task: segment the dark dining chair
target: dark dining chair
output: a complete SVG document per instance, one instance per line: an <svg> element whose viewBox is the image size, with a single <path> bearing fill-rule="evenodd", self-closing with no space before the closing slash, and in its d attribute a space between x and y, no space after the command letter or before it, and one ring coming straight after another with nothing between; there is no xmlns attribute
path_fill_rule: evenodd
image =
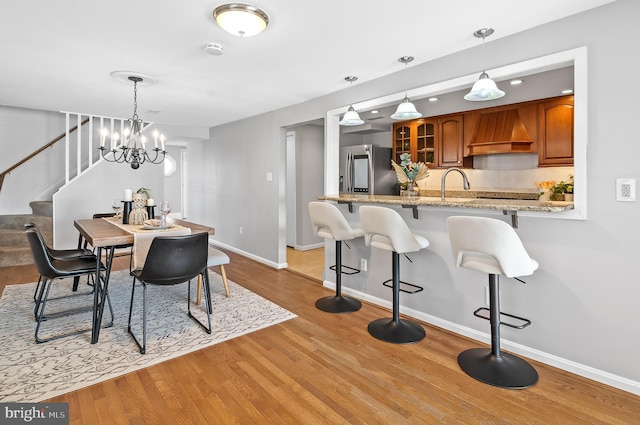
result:
<svg viewBox="0 0 640 425"><path fill-rule="evenodd" d="M147 328L147 285L154 285L162 287L188 282L187 297L187 315L205 329L206 333L211 334L211 298L207 265L208 251L208 233L199 233L194 235L155 237L151 244L143 268L132 270L133 282L129 317L128 324L128 331L139 348L141 354L145 354L146 350ZM208 325L204 324L191 313L191 280L201 275L204 282L205 308ZM139 281L143 288L142 313L142 343L134 334L131 327L136 285Z"/></svg>
<svg viewBox="0 0 640 425"><path fill-rule="evenodd" d="M93 298L91 305L83 307L69 309L44 315L52 286L56 281L65 278L72 278L86 276L92 279L100 279L100 276L96 276L96 258L79 258L63 260L55 259L48 254L47 247L43 238L36 228L28 228L26 232L36 267L42 278L42 282L38 292L34 311L36 320L35 339L37 343L41 343L91 330L83 329L55 335L51 337L43 339L38 336L42 323L51 319L92 310L93 306ZM113 325L113 311L109 297L108 293L99 295L106 296L111 315L111 322L106 327Z"/></svg>
<svg viewBox="0 0 640 425"><path fill-rule="evenodd" d="M53 249L47 245L42 234L35 223L27 223L23 226L27 229L35 229L44 243L48 254L52 259L64 261L69 260L73 260L81 258L86 259L92 259L95 263L96 258L92 251L83 248L73 249ZM37 301L37 294L40 288L43 278L41 274L40 276L33 294L34 302ZM74 291L77 291L77 284L80 278L78 277L74 279Z"/></svg>

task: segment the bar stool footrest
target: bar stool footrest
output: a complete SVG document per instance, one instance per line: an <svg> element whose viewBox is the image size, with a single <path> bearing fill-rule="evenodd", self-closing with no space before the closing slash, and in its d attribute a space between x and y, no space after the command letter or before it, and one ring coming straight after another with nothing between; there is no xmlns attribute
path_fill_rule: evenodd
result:
<svg viewBox="0 0 640 425"><path fill-rule="evenodd" d="M423 291L423 287L412 284L402 281L400 281L400 286L399 290L406 293L413 294ZM393 281L390 279L384 282L383 281L383 285L390 288L393 288L393 285L389 283Z"/></svg>
<svg viewBox="0 0 640 425"><path fill-rule="evenodd" d="M358 269L353 268L349 266L342 265L341 268L341 273L344 274L348 275L352 275L360 273L360 270ZM333 265L329 267L330 270L335 271L336 271L336 265ZM345 271L346 268L349 271Z"/></svg>
<svg viewBox="0 0 640 425"><path fill-rule="evenodd" d="M500 319L500 325L504 325L512 328L519 329L523 329L530 325L531 325L531 321L525 318L513 315L506 313L500 312L501 321ZM485 307L480 307L473 313L475 316L486 320L490 320L490 316L481 314L483 312L490 313L490 309ZM502 316L518 320L522 322L521 324L516 324L507 322L502 320Z"/></svg>

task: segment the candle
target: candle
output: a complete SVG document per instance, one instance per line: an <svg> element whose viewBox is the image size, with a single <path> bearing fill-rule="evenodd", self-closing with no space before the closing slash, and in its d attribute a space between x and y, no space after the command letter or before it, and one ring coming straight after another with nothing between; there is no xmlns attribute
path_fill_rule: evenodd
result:
<svg viewBox="0 0 640 425"><path fill-rule="evenodd" d="M141 141L142 149L145 150L146 150L146 138L143 136L142 135L140 139Z"/></svg>
<svg viewBox="0 0 640 425"><path fill-rule="evenodd" d="M156 130L154 130L153 135L154 142L154 146L157 150L158 146L158 131Z"/></svg>
<svg viewBox="0 0 640 425"><path fill-rule="evenodd" d="M148 198L147 201L147 206L153 206L155 205L154 200L153 198Z"/></svg>
<svg viewBox="0 0 640 425"><path fill-rule="evenodd" d="M164 153L165 150L165 140L164 135L161 135L160 138L161 144L161 148Z"/></svg>
<svg viewBox="0 0 640 425"><path fill-rule="evenodd" d="M130 189L125 189L124 194L124 201L132 201L132 190Z"/></svg>
<svg viewBox="0 0 640 425"><path fill-rule="evenodd" d="M105 140L108 132L107 132L106 128L102 128L101 131L101 135L100 146L103 147L104 147L105 143Z"/></svg>

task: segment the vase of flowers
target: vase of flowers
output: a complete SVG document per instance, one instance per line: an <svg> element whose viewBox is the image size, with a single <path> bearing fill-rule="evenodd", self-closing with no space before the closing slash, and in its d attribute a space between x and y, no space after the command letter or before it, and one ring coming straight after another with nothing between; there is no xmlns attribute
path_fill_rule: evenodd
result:
<svg viewBox="0 0 640 425"><path fill-rule="evenodd" d="M401 189L400 195L411 198L415 197L419 197L419 194L417 182L429 176L429 170L427 165L422 162L415 163L411 161L410 155L407 153L400 154L400 164L398 164L392 160L391 163L396 173Z"/></svg>

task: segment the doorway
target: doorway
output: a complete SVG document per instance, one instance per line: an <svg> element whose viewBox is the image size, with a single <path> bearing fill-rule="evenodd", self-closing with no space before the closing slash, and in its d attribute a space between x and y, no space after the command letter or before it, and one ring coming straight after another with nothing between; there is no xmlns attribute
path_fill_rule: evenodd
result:
<svg viewBox="0 0 640 425"><path fill-rule="evenodd" d="M322 281L324 266L324 239L315 235L312 228L308 212L308 202L315 200L324 193L324 120L320 119L313 122L303 123L286 128L286 137L286 262L290 271Z"/></svg>

